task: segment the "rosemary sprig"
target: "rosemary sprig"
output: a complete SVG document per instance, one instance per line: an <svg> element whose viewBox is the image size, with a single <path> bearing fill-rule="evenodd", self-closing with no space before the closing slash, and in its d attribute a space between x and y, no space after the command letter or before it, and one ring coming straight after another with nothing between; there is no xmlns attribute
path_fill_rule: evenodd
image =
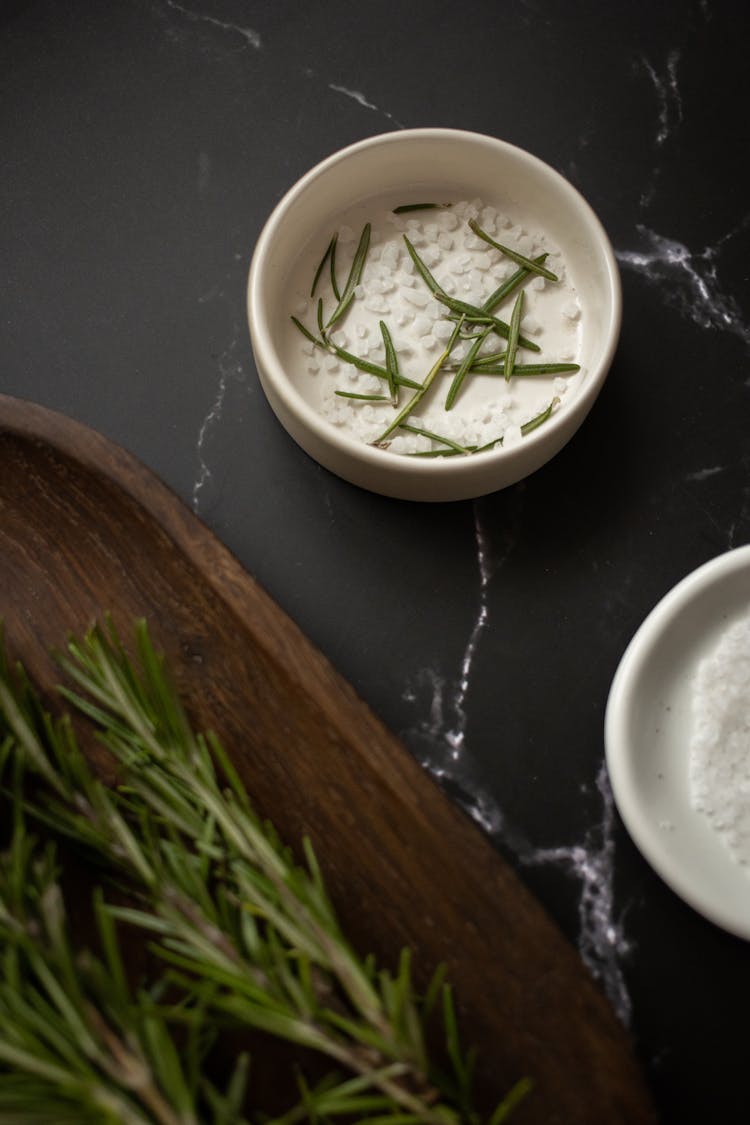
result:
<svg viewBox="0 0 750 1125"><path fill-rule="evenodd" d="M271 826L262 823L219 740L192 732L165 669L141 623L136 633L138 661L129 658L113 629L94 628L82 642L71 642L62 664L71 684L62 694L93 724L119 764L122 785L109 791L94 776L79 747L69 718L51 719L22 672L13 675L0 655L0 757L21 762L37 774L37 789L25 802L37 820L51 831L67 836L136 899L133 906L99 904L108 949L117 927L134 925L153 937L153 950L163 960L173 998L152 1008L161 1020L193 1027L228 1023L310 1048L345 1070L360 1122L366 1120L365 1097L384 1123L410 1120L436 1125L480 1120L464 1113L464 1089L469 1060L456 1047L454 1028L442 1015L452 1073L448 1078L431 1061L425 1043L426 1010L416 998L407 954L393 974L357 957L341 930L310 844L304 843L306 867L298 866ZM325 1094L328 1116L343 1111L342 1080L329 1078L324 1090L310 1091L284 1121L320 1120L314 1099ZM429 1005L442 989L439 975L428 993ZM114 960L109 975L122 980Z"/></svg>
<svg viewBox="0 0 750 1125"><path fill-rule="evenodd" d="M534 259L529 258L495 240L477 224L476 220L470 219L468 225L475 235L527 270L554 282L559 282L558 276Z"/></svg>
<svg viewBox="0 0 750 1125"><path fill-rule="evenodd" d="M122 1125L225 1125L246 1123L242 1113L248 1060L241 1056L224 1093L209 1085L202 1067L213 1037L204 1021L194 1020L178 1045L155 1000L160 984L133 994L129 988L115 930L99 893L95 898L94 911L101 954L73 948L54 844L40 845L26 830L17 770L12 808L14 825L9 848L0 858L0 939L4 947L0 964L0 1122L103 1124L116 1121Z"/></svg>
<svg viewBox="0 0 750 1125"><path fill-rule="evenodd" d="M367 223L364 227L358 243L344 288L339 297L337 305L326 324L326 329L330 329L335 324L344 316L354 298L354 290L360 281L368 252L371 232L371 224Z"/></svg>

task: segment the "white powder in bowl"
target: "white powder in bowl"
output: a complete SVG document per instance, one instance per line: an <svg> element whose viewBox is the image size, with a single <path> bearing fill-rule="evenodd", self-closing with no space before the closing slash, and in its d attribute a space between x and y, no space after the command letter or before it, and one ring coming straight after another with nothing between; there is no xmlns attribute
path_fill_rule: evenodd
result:
<svg viewBox="0 0 750 1125"><path fill-rule="evenodd" d="M725 629L714 651L698 665L693 684L693 726L690 748L689 774L691 803L706 819L735 860L743 866L750 865L750 612Z"/></svg>

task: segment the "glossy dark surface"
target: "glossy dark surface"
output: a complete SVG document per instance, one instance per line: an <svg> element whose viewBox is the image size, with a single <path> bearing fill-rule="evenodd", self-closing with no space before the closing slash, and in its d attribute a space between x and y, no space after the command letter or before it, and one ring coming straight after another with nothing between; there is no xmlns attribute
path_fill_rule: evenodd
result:
<svg viewBox="0 0 750 1125"><path fill-rule="evenodd" d="M630 1027L665 1123L745 1120L745 1010L750 998L750 950L681 904L642 860L619 824L603 768L603 716L610 680L629 638L658 599L695 565L750 539L748 184L745 172L747 13L741 3L594 4L515 3L309 4L217 0L56 3L43 0L0 7L0 113L3 160L0 215L0 390L67 412L122 444L157 472L207 522L407 746L487 830L579 949ZM576 438L552 463L518 486L471 504L418 506L366 494L327 474L297 449L272 416L255 377L246 328L244 291L250 254L264 219L287 188L315 162L349 142L393 128L424 124L486 132L527 148L570 178L598 212L619 255L625 301L622 342L604 392Z"/></svg>

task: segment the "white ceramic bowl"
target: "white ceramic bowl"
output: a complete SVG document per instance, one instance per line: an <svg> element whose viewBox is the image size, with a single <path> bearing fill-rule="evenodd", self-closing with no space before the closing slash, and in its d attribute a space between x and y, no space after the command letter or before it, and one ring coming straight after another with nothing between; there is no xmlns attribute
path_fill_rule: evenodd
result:
<svg viewBox="0 0 750 1125"><path fill-rule="evenodd" d="M618 270L609 240L591 208L569 182L539 159L518 148L491 137L447 129L415 129L373 137L336 152L302 177L281 200L263 228L253 255L248 284L248 316L253 349L260 380L271 407L294 440L317 461L346 480L373 491L407 500L442 501L472 498L508 486L536 470L561 449L578 428L596 399L612 360L621 327L621 294ZM398 455L366 444L327 422L304 394L305 373L285 356L293 302L289 281L303 251L314 240L318 247L354 205L376 202L396 194L409 201L421 195L431 200L479 198L495 206L519 209L560 249L567 273L575 283L582 310L580 363L585 371L574 397L516 446L470 456L424 459Z"/></svg>
<svg viewBox="0 0 750 1125"><path fill-rule="evenodd" d="M627 648L613 681L606 710L605 733L607 763L617 807L631 836L646 859L675 892L707 918L740 937L750 940L750 870L739 865L704 816L691 807L689 767L693 678L700 660L714 649L731 619L747 613L750 606L750 545L723 554L694 571L669 592L644 621Z"/></svg>

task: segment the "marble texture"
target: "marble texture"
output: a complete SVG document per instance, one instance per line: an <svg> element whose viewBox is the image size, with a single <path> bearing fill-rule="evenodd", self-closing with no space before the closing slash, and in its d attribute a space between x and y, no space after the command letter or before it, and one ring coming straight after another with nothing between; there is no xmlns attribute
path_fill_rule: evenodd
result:
<svg viewBox="0 0 750 1125"><path fill-rule="evenodd" d="M299 5L290 0L124 0L68 6L41 0L11 4L0 41L5 169L2 199L3 320L0 389L62 410L106 432L147 462L206 520L510 861L568 935L633 1034L665 1125L745 1120L743 1015L750 997L750 952L677 901L642 860L620 826L603 765L602 714L611 677L632 632L669 587L705 559L750 540L748 193L744 162L747 8L729 0L604 7L589 0L563 10L548 0L502 4L472 0L457 14L446 5ZM245 325L244 289L252 246L267 214L296 178L334 149L380 131L419 125L453 126L487 132L526 147L565 173L594 206L613 240L622 274L625 310L621 345L601 399L575 439L549 466L510 490L472 503L421 507L384 500L345 485L313 464L277 426L257 383Z"/></svg>

